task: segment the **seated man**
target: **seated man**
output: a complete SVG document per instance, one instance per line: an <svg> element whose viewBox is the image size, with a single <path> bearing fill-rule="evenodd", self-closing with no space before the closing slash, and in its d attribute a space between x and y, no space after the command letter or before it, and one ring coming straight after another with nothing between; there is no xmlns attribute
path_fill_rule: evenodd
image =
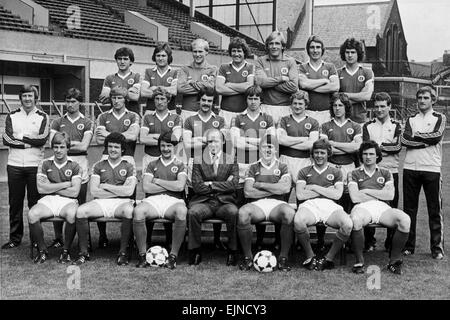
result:
<svg viewBox="0 0 450 320"><path fill-rule="evenodd" d="M238 233L244 254L244 260L239 266L241 270L247 270L251 269L253 265L251 248L252 236L252 225L266 220L281 224L281 250L278 262L278 269L284 271L291 270L287 263L289 250L293 239L293 222L295 211L289 204L282 200L285 194L290 192L292 180L287 165L282 163L276 158L277 150L277 144L275 136L270 134L264 136L261 140L261 156L260 160L250 166L245 180L244 189L244 193L246 198L252 201L239 209L238 222Z"/></svg>
<svg viewBox="0 0 450 320"><path fill-rule="evenodd" d="M53 217L60 217L66 220L64 245L58 263L64 263L71 262L69 252L71 246L76 232L75 223L75 219L78 203L76 199L80 191L81 183L82 170L78 164L67 157L67 153L71 145L70 138L64 133L56 133L51 141L51 146L53 150L54 156L41 162L38 168L37 179L37 186L39 193L45 196L39 200L37 204L32 207L28 213L28 217L30 230L33 240L37 243L39 251L38 255L34 258L34 263L43 263L47 260L48 256L47 248L44 241L44 236L42 227L40 223L41 219Z"/></svg>
<svg viewBox="0 0 450 320"><path fill-rule="evenodd" d="M236 265L237 261L236 255L237 243L236 225L238 212L236 190L238 186L239 176L239 169L237 163L233 158L226 155L223 149L225 145L225 140L222 132L217 129L210 129L206 134L207 147L204 151L201 164L194 161L192 177L192 185L194 193L190 201L188 214L189 218L189 236L188 247L190 251L189 258L189 264L198 265L201 261L201 224L203 220L214 217L225 220L227 228L228 240L228 252L226 265Z"/></svg>
<svg viewBox="0 0 450 320"><path fill-rule="evenodd" d="M161 155L157 160L151 161L144 170L143 189L147 196L140 204L135 207L133 215L133 228L139 253L139 261L136 267L140 268L144 268L148 266L146 259L146 249L147 231L145 221L146 219L151 220L159 218L164 218L174 221L171 251L166 266L170 269L175 269L177 257L186 232L186 221L187 209L183 198L183 194L187 179L186 169L183 163L174 156L174 148L178 143L178 139L169 132L165 132L159 136L158 143Z"/></svg>
<svg viewBox="0 0 450 320"><path fill-rule="evenodd" d="M386 202L392 200L395 193L392 174L388 170L376 166L382 159L381 149L376 142L370 140L362 143L359 150L359 158L364 165L348 174L348 186L351 199L355 205L351 213L351 218L353 222L352 241L353 247L356 257L356 263L351 270L355 273L364 273L364 260L363 256L364 240L364 235L363 228L371 223L380 224L389 228L396 228L393 238L389 258L388 270L393 273L397 274L401 274L401 270L402 262L401 258L402 250L408 238L410 229L410 219L408 215L402 211L398 209L391 208Z"/></svg>
<svg viewBox="0 0 450 320"><path fill-rule="evenodd" d="M328 165L328 157L330 157L332 152L332 147L326 140L321 139L313 143L311 151L313 161L313 165L305 167L299 171L296 186L297 200L306 202L301 203L294 218L294 229L301 245L305 251L306 255L306 259L303 263L304 267L310 270L314 269L321 270L334 268L334 264L333 260L336 254L348 239L351 233L352 227L352 221L340 205L334 202L340 199L343 193L343 182L341 170ZM335 236L332 246L325 256L317 260L311 247L309 233L307 228L321 222L333 228L339 229Z"/></svg>
<svg viewBox="0 0 450 320"><path fill-rule="evenodd" d="M77 211L76 227L79 239L80 253L78 259L73 263L78 265L83 264L89 259L88 248L89 218L118 218L122 219L121 230L121 240L119 254L117 261L117 265L124 265L128 264L128 258L126 251L132 228L133 201L131 198L135 189L137 181L134 166L130 163L121 158L126 148L126 139L123 134L116 132L112 132L105 139L104 144L108 152L108 159L101 160L94 165L90 181L90 190L94 200L80 206Z"/></svg>

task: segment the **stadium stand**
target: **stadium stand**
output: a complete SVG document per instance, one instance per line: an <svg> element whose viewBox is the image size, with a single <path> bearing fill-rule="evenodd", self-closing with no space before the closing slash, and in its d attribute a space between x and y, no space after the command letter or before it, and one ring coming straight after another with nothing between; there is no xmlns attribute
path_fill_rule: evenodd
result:
<svg viewBox="0 0 450 320"><path fill-rule="evenodd" d="M46 34L53 34L53 32L39 28L28 23L27 21L23 20L18 16L13 14L9 11L0 6L0 29L7 30L24 32L28 32Z"/></svg>
<svg viewBox="0 0 450 320"><path fill-rule="evenodd" d="M133 29L124 23L119 19L111 15L107 9L93 1L87 0L73 0L69 1L61 0L36 0L35 2L49 10L50 22L62 31L64 36L69 37L102 41L113 42L144 46L155 46L155 40L149 38ZM80 18L81 28L68 28L67 21L72 13L68 12L67 8L72 5L78 6L81 10Z"/></svg>

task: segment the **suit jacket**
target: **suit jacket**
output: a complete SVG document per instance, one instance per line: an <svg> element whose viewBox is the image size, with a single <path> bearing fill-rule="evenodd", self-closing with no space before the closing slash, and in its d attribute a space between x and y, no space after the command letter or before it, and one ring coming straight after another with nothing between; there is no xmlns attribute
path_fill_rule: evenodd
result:
<svg viewBox="0 0 450 320"><path fill-rule="evenodd" d="M229 157L223 152L219 161L217 175L214 174L214 168L208 156L204 158L202 164L193 164L192 181L192 185L194 194L190 202L190 206L197 203L205 202L212 199L216 199L225 204L230 203L237 204L237 199L236 190L239 184L239 170L238 165L234 157ZM212 185L207 187L204 183L204 182L211 181Z"/></svg>

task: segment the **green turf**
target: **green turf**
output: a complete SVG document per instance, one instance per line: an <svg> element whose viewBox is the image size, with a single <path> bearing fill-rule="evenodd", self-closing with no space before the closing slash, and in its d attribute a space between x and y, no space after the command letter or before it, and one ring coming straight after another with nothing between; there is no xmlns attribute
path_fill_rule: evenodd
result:
<svg viewBox="0 0 450 320"><path fill-rule="evenodd" d="M184 252L179 259L177 269L171 270L157 268L139 269L134 268L136 261L135 255L129 266L121 267L114 264L119 245L119 224L108 224L108 234L111 241L110 247L105 250L94 250L91 261L81 267L80 289L68 289L67 283L70 276L67 272L67 265L57 265L56 261L59 251L50 250L51 259L42 265L34 265L29 258L29 242L27 224L22 246L12 250L0 250L1 262L1 299L238 299L301 299L390 299L450 299L450 268L447 257L442 261L432 260L429 250L429 239L428 222L424 198L422 192L419 211L416 255L404 258L404 274L400 276L390 274L385 269L387 261L387 253L383 251L382 246L385 236L385 229L379 229L376 235L378 246L375 252L366 254L366 264L378 266L381 270L380 283L381 289L368 289L369 274L357 275L350 273L350 267L354 260L353 254L347 254L347 265L340 267L337 259L337 269L322 272L301 270L299 263L304 257L301 252L294 250L290 258L294 270L287 273L275 272L267 274L260 274L255 271L242 272L236 267L225 267L225 252L213 250L210 240L206 245L203 261L198 267L187 266L187 254ZM0 201L1 243L7 242L9 229L8 222L7 185L3 182L0 186ZM444 196L450 194L449 180L450 176L450 145L445 145L444 150L443 186L444 202L444 217L448 214L450 207ZM52 225L43 224L48 244L53 237ZM94 248L97 242L96 225L91 226ZM450 227L446 224L444 230L445 237L450 237Z"/></svg>

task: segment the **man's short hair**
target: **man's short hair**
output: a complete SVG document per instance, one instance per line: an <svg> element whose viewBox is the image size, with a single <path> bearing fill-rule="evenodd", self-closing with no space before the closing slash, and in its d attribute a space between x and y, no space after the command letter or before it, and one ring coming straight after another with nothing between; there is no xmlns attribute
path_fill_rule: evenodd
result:
<svg viewBox="0 0 450 320"><path fill-rule="evenodd" d="M24 85L20 88L19 95L20 100L22 99L22 95L25 93L31 92L34 94L34 98L36 101L39 97L39 94L37 89L35 86L29 85Z"/></svg>
<svg viewBox="0 0 450 320"><path fill-rule="evenodd" d="M309 56L309 48L312 42L320 43L322 48L322 53L321 55L323 56L325 52L325 47L322 39L316 35L311 35L308 39L306 45L306 51Z"/></svg>
<svg viewBox="0 0 450 320"><path fill-rule="evenodd" d="M164 87L158 86L153 92L153 94L152 98L155 99L157 95L158 96L161 95L166 97L168 101L170 101L172 97L171 93L164 88Z"/></svg>
<svg viewBox="0 0 450 320"><path fill-rule="evenodd" d="M351 117L352 106L350 101L348 95L342 92L336 92L332 94L330 101L330 114L333 119L335 116L333 108L334 103L338 100L339 100L344 104L345 108L345 115L346 119Z"/></svg>
<svg viewBox="0 0 450 320"><path fill-rule="evenodd" d="M66 93L65 96L65 100L75 99L79 102L82 102L83 98L81 92L81 91L76 88L69 88Z"/></svg>
<svg viewBox="0 0 450 320"><path fill-rule="evenodd" d="M57 144L65 144L68 150L69 149L70 149L71 144L71 140L69 135L65 132L56 132L53 137L51 142L51 146L52 148Z"/></svg>
<svg viewBox="0 0 450 320"><path fill-rule="evenodd" d="M308 105L309 107L310 99L309 101L309 96L308 92L307 92L303 90L298 90L298 91L290 96L290 103L292 104L294 100L295 99L300 100L304 100L307 107Z"/></svg>
<svg viewBox="0 0 450 320"><path fill-rule="evenodd" d="M319 139L314 142L311 149L311 156L312 156L314 151L319 149L326 150L327 150L327 154L328 158L331 157L332 153L332 147L328 140L321 138L323 139Z"/></svg>
<svg viewBox="0 0 450 320"><path fill-rule="evenodd" d="M245 39L239 37L235 37L233 38L232 38L229 44L228 51L229 55L231 55L232 49L236 48L238 49L242 49L244 53L244 58L248 58L251 52L251 51L248 45L245 40Z"/></svg>
<svg viewBox="0 0 450 320"><path fill-rule="evenodd" d="M245 94L245 98L248 98L250 96L256 96L261 97L262 93L262 89L261 87L257 85L254 85L246 89Z"/></svg>
<svg viewBox="0 0 450 320"><path fill-rule="evenodd" d="M206 88L202 88L197 95L198 100L200 100L203 95L205 95L211 97L215 97L215 92L214 88L208 87L204 87Z"/></svg>
<svg viewBox="0 0 450 320"><path fill-rule="evenodd" d="M345 62L345 51L348 49L355 49L357 53L357 61L360 62L364 59L364 48L362 43L354 38L349 38L344 41L340 48L340 52L341 60Z"/></svg>
<svg viewBox="0 0 450 320"><path fill-rule="evenodd" d="M168 59L168 64L170 65L172 62L173 61L172 50L167 42L159 42L155 48L152 55L152 61L156 62L156 54L162 51L164 51L167 53Z"/></svg>
<svg viewBox="0 0 450 320"><path fill-rule="evenodd" d="M382 161L382 152L377 142L376 142L372 140L368 140L361 143L358 154L360 160L362 164L363 162L362 155L364 151L369 149L373 148L375 149L377 158L376 161L377 164Z"/></svg>
<svg viewBox="0 0 450 320"><path fill-rule="evenodd" d="M127 90L124 88L120 86L114 86L110 91L110 97L117 96L121 96L125 98L127 95Z"/></svg>
<svg viewBox="0 0 450 320"><path fill-rule="evenodd" d="M160 150L162 141L172 145L175 147L179 142L170 130L160 135L158 139L158 149Z"/></svg>
<svg viewBox="0 0 450 320"><path fill-rule="evenodd" d="M193 40L191 44L191 52L195 46L199 46L203 48L206 52L209 52L209 43L205 40L201 38L200 38Z"/></svg>
<svg viewBox="0 0 450 320"><path fill-rule="evenodd" d="M278 37L280 37L282 46L282 51L283 53L287 45L287 42L284 35L279 31L274 31L266 38L265 42L265 46L267 53L269 50L269 43L274 39Z"/></svg>
<svg viewBox="0 0 450 320"><path fill-rule="evenodd" d="M126 138L125 137L122 133L116 132L111 132L105 139L104 144L104 146L107 150L109 142L110 143L114 143L119 144L121 145L122 155L124 154L127 144Z"/></svg>
<svg viewBox="0 0 450 320"><path fill-rule="evenodd" d="M391 98L389 94L385 92L379 92L374 95L374 101L386 101L388 106L392 105L391 104Z"/></svg>
<svg viewBox="0 0 450 320"><path fill-rule="evenodd" d="M133 51L130 48L126 47L122 47L118 49L117 49L115 53L114 58L116 60L120 57L129 57L130 61L133 62L135 60Z"/></svg>
<svg viewBox="0 0 450 320"><path fill-rule="evenodd" d="M433 102L435 102L437 100L437 96L436 92L434 88L430 86L426 86L419 88L419 89L416 94L416 99L418 99L419 94L429 93L431 97Z"/></svg>

